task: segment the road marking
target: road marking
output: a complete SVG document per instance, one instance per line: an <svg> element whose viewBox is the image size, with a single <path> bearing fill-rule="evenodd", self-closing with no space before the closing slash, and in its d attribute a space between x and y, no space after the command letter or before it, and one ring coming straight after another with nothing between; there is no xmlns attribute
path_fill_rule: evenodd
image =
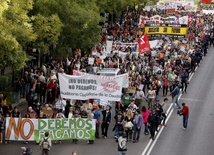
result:
<svg viewBox="0 0 214 155"><path fill-rule="evenodd" d="M200 102L204 102L204 100L197 100L190 98L179 98L182 100L193 101Z"/></svg>
<svg viewBox="0 0 214 155"><path fill-rule="evenodd" d="M142 155L150 155L150 154L154 147L156 143L164 128L164 126L162 126L157 134L155 139L154 141L150 139L147 145L146 146L146 147L142 153ZM171 104L167 111L167 114L170 114L168 115L167 116L166 123L167 123L172 114L174 110L174 108L172 108L173 104L172 102ZM189 83L192 78L195 72L192 72L194 73L191 73L188 82L189 80ZM182 95L182 93L181 93L178 98L178 102L179 101ZM195 71L197 70L198 66L195 68Z"/></svg>

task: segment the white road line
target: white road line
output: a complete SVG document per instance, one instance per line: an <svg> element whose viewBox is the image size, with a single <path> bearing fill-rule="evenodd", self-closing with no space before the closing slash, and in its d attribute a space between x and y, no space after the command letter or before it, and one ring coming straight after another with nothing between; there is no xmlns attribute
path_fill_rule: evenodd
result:
<svg viewBox="0 0 214 155"><path fill-rule="evenodd" d="M159 131L155 138L155 139L148 151L147 154L148 155L150 154L156 143L164 128L164 125ZM169 114L166 120L166 123L168 121L171 116L173 111L174 111L173 108L172 109Z"/></svg>
<svg viewBox="0 0 214 155"><path fill-rule="evenodd" d="M164 126L162 126L157 134L155 139L154 141L150 139L147 145L146 146L146 147L142 153L142 155L150 155L150 154L154 147L156 143L164 128ZM167 114L166 124L167 123L172 114L174 110L174 108L172 108L173 104L172 102L169 108L168 108L167 112L168 116ZM188 81L190 81L192 78L194 74L194 71L190 76ZM182 95L181 93L178 98L179 101ZM195 71L196 71L198 67L196 67Z"/></svg>

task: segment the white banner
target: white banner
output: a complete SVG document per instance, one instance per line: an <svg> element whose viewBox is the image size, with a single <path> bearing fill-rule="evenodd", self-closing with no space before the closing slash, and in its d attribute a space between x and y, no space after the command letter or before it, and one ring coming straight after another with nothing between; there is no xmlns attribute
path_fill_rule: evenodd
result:
<svg viewBox="0 0 214 155"><path fill-rule="evenodd" d="M107 40L107 44L106 51L107 54L110 54L112 50L112 47L113 41L111 41Z"/></svg>
<svg viewBox="0 0 214 155"><path fill-rule="evenodd" d="M106 76L96 75L90 74L83 72L79 72L81 71L74 70L73 73L73 75L77 76L81 76L90 75L98 77L96 78L105 79L114 80L115 78L122 77L123 78L123 82L122 87L124 88L128 88L129 86L129 78L128 73L122 74L123 75L111 76Z"/></svg>
<svg viewBox="0 0 214 155"><path fill-rule="evenodd" d="M90 99L101 99L109 101L120 101L121 99L122 90L123 78L122 76L106 77L101 78L93 75L92 74L81 76L72 76L64 74L57 74L59 75L60 93L62 98L71 99L85 100Z"/></svg>
<svg viewBox="0 0 214 155"><path fill-rule="evenodd" d="M141 14L139 21L139 25L144 24L177 24L175 25L179 24L177 25L181 24L188 25L188 16L183 16L179 17L173 16L166 17L162 17L159 15L155 15L151 17L143 16Z"/></svg>

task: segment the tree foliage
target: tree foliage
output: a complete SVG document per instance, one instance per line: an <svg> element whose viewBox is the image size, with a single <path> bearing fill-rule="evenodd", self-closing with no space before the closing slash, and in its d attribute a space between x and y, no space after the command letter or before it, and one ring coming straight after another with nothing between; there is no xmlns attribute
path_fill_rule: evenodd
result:
<svg viewBox="0 0 214 155"><path fill-rule="evenodd" d="M93 0L89 0L91 1L85 0L62 0L58 1L52 0L37 0L34 6L33 14L39 13L44 16L49 16L53 13L55 13L59 16L60 20L63 24L62 31L60 34L59 39L57 46L59 50L66 50L64 49L79 47L83 49L86 49L93 46L94 44L100 40L100 35L99 37L100 30L100 26L99 28L98 24L101 20L101 18L99 14L99 10L95 2L97 1Z"/></svg>
<svg viewBox="0 0 214 155"><path fill-rule="evenodd" d="M62 29L63 24L61 22L57 14L53 14L49 16L44 16L40 14L36 14L38 15L32 17L33 28L38 37L37 38L34 45L42 51L48 51L50 46L56 45L58 43L58 39L60 35L60 33Z"/></svg>
<svg viewBox="0 0 214 155"><path fill-rule="evenodd" d="M27 59L25 51L29 45L33 48L39 48L41 52L50 52L54 51L49 47L55 47L54 49L60 53L67 52L68 49L80 48L83 50L87 50L94 46L101 38L100 36L101 28L98 24L104 19L99 15L105 12L113 15L119 17L123 11L130 7L144 3L148 0L74 0L0 0L0 29L1 27L0 36L0 68L11 67L18 69L22 67Z"/></svg>
<svg viewBox="0 0 214 155"><path fill-rule="evenodd" d="M31 22L30 24L30 19L27 13L32 7L32 0L1 0L0 7L0 19L1 17L0 26L1 30L0 35L0 66L1 68L12 67L16 69L18 69L22 68L24 64L27 59L26 53L25 53L24 49L27 42L30 42L35 40L36 36L33 32Z"/></svg>

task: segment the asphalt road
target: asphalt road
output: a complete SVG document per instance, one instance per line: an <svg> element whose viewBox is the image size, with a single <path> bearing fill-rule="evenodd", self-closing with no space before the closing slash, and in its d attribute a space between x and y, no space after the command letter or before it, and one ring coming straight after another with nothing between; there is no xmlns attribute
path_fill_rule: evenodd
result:
<svg viewBox="0 0 214 155"><path fill-rule="evenodd" d="M187 94L182 95L180 99L180 103L185 102L189 107L190 111L189 122L187 130L182 130L182 116L178 116L174 110L172 115L168 122L168 126L164 129L153 148L150 155L207 155L214 155L214 149L213 145L214 139L214 106L213 102L214 98L214 81L213 83L214 71L213 73L214 63L213 59L214 57L214 49L212 46L209 50L209 54L205 57L200 66L195 73L187 90Z"/></svg>
<svg viewBox="0 0 214 155"><path fill-rule="evenodd" d="M182 128L182 117L177 115L175 110L167 123L167 127L165 127L159 137L153 143L149 143L155 148L149 150L151 155L203 155L212 155L214 151L213 143L214 139L213 129L214 127L214 111L213 100L214 82L211 81L214 76L214 72L212 72L212 68L214 68L214 62L213 60L214 56L213 52L214 48L211 48L208 53L207 57L205 57L200 66L195 73L187 90L188 93L181 96L180 102L186 102L190 108L190 112L189 125L187 130L185 132ZM51 151L51 155L71 155L71 152L75 150L78 152L78 155L117 155L117 143L115 142L114 135L112 131L113 125L111 125L109 129L109 135L107 139L97 139L93 145L87 144L87 141L80 140L78 144L74 144L70 141L64 141L60 144L53 145ZM36 142L29 142L29 144L23 144L23 142L17 142L13 141L9 144L0 144L0 155L21 155L21 151L20 147L24 146L29 147L33 150L33 155L40 155L41 151L39 150L39 146L34 143ZM127 155L142 155L142 153L145 149L150 141L149 136L145 136L142 128L140 141L137 143L128 142L128 148ZM26 105L21 105L20 110L24 113L26 109ZM167 97L170 99L172 97Z"/></svg>

